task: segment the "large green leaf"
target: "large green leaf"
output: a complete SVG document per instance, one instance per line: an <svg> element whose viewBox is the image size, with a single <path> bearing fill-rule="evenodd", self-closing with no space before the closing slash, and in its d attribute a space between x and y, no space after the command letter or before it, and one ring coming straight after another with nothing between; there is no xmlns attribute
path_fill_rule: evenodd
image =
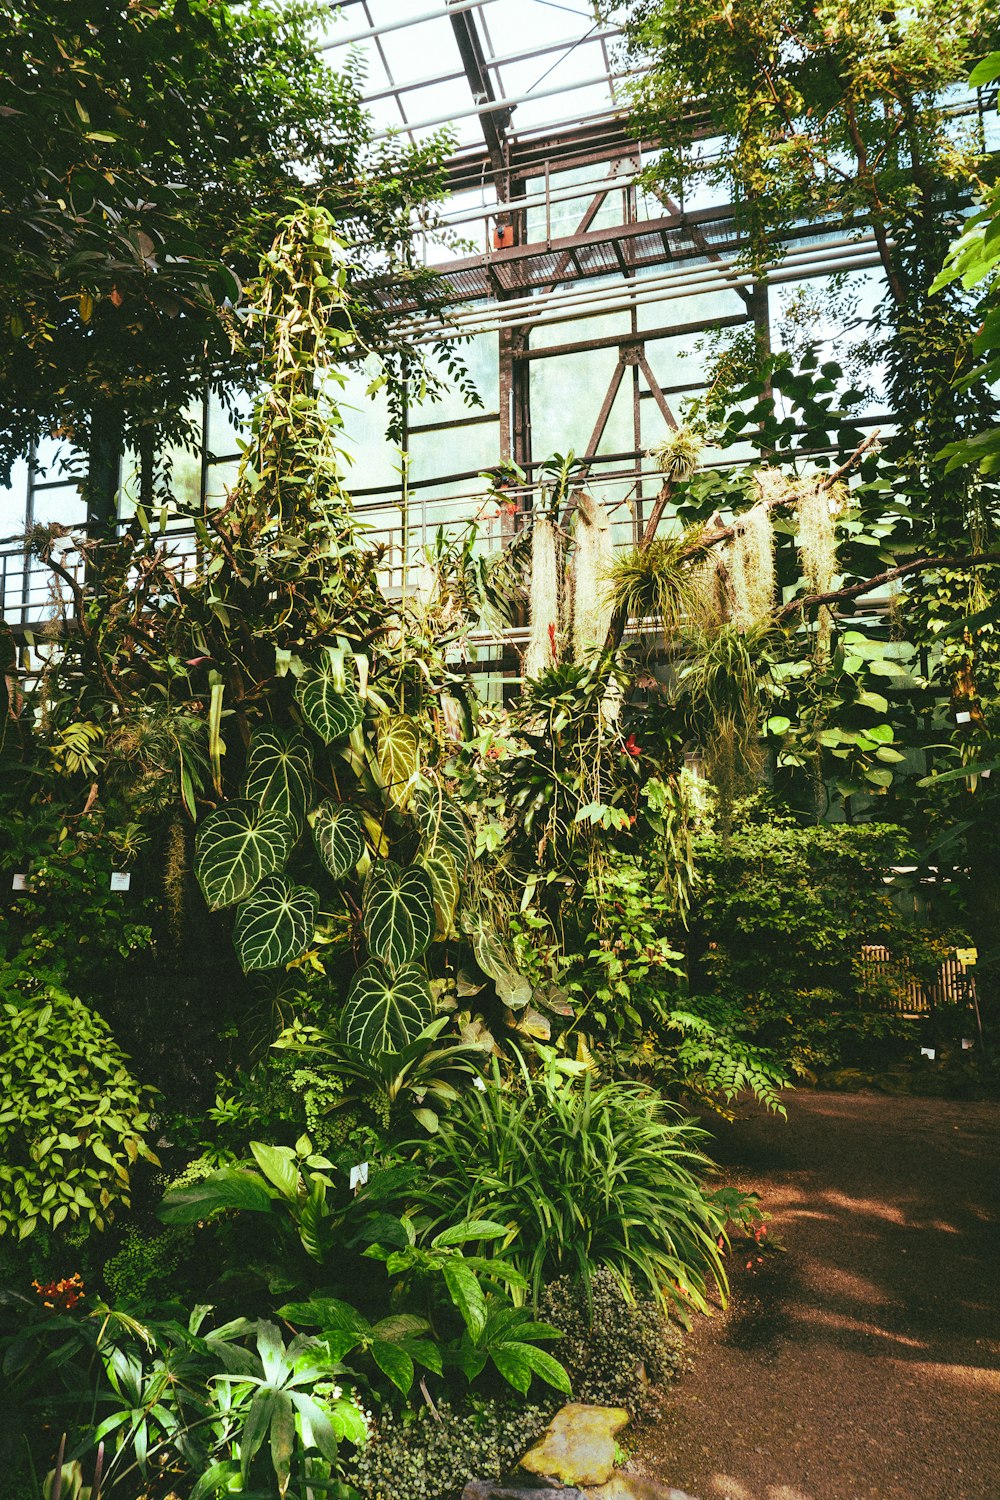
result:
<svg viewBox="0 0 1000 1500"><path fill-rule="evenodd" d="M493 926L478 914L467 921L463 919L463 928L468 932L476 961L480 967L493 981L500 999L511 1009L522 1009L532 999L533 987L531 981L517 970L514 957L502 942Z"/></svg>
<svg viewBox="0 0 1000 1500"><path fill-rule="evenodd" d="M195 872L209 906L214 910L232 905L248 897L265 877L282 869L296 840L296 828L284 814L243 801L233 801L222 805L206 818L198 833L195 856Z"/></svg>
<svg viewBox="0 0 1000 1500"><path fill-rule="evenodd" d="M450 799L439 784L420 792L416 800L416 816L421 832L424 851L431 855L445 850L453 859L460 874L468 864L470 850L467 826L463 814L455 801Z"/></svg>
<svg viewBox="0 0 1000 1500"><path fill-rule="evenodd" d="M452 855L442 848L433 853L419 855L419 863L428 873L432 886L436 925L436 939L444 939L454 935L454 922L460 896L460 884L458 870Z"/></svg>
<svg viewBox="0 0 1000 1500"><path fill-rule="evenodd" d="M336 654L327 655L319 667L305 671L297 681L295 695L305 722L328 744L345 737L362 721L364 710L354 682L346 675L341 658Z"/></svg>
<svg viewBox="0 0 1000 1500"><path fill-rule="evenodd" d="M342 880L355 868L362 856L365 846L364 826L358 809L328 797L311 813L309 818L316 847L325 866L335 880Z"/></svg>
<svg viewBox="0 0 1000 1500"><path fill-rule="evenodd" d="M418 730L413 720L405 715L386 715L379 719L376 728L377 756L379 771L391 803L401 810L406 810L411 804L420 761L420 743Z"/></svg>
<svg viewBox="0 0 1000 1500"><path fill-rule="evenodd" d="M248 759L245 793L247 799L273 811L285 814L298 828L302 822L311 799L312 777L312 751L304 735L297 733L286 733L270 727L261 727L253 732Z"/></svg>
<svg viewBox="0 0 1000 1500"><path fill-rule="evenodd" d="M345 1042L367 1055L385 1053L397 1054L416 1039L432 1018L433 1007L426 974L417 964L405 964L390 975L378 962L369 961L356 974L350 989L342 1018L342 1031Z"/></svg>
<svg viewBox="0 0 1000 1500"><path fill-rule="evenodd" d="M234 945L244 971L277 968L298 957L307 947L315 929L319 897L312 888L295 885L283 874L266 877L248 900L238 908L234 929Z"/></svg>
<svg viewBox="0 0 1000 1500"><path fill-rule="evenodd" d="M430 876L424 869L413 866L405 869L387 859L374 865L367 880L364 895L364 928L370 952L392 970L422 955L429 945L435 929L434 894Z"/></svg>
<svg viewBox="0 0 1000 1500"><path fill-rule="evenodd" d="M163 1223L180 1226L193 1224L205 1219L213 1212L224 1209L233 1209L266 1212L271 1212L273 1195L257 1173L233 1167L224 1167L198 1182L169 1190L162 1199L158 1212Z"/></svg>

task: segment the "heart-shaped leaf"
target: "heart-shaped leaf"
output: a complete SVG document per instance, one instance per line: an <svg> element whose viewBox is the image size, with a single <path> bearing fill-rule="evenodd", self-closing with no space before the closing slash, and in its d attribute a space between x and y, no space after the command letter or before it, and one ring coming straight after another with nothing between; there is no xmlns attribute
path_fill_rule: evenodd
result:
<svg viewBox="0 0 1000 1500"><path fill-rule="evenodd" d="M417 1038L432 1018L432 1003L425 972L417 964L405 964L391 975L377 962L369 961L356 974L350 989L342 1018L342 1031L345 1042L367 1055L386 1053L397 1054Z"/></svg>
<svg viewBox="0 0 1000 1500"><path fill-rule="evenodd" d="M301 954L308 945L315 929L319 897L311 888L295 885L284 875L273 875L264 879L250 898L239 907L234 928L234 945L244 971L275 968L286 964Z"/></svg>
<svg viewBox="0 0 1000 1500"><path fill-rule="evenodd" d="M365 846L364 828L361 816L357 809L329 798L324 800L309 817L316 848L326 868L335 880L342 880L355 868L362 856Z"/></svg>
<svg viewBox="0 0 1000 1500"><path fill-rule="evenodd" d="M367 879L364 896L364 929L370 952L393 971L423 954L430 943L435 927L434 894L430 876L424 869L417 867L403 868L388 859L374 865Z"/></svg>
<svg viewBox="0 0 1000 1500"><path fill-rule="evenodd" d="M306 723L328 744L345 737L362 721L364 709L355 684L346 676L341 659L332 659L328 654L320 666L305 671L296 683L295 696Z"/></svg>
<svg viewBox="0 0 1000 1500"><path fill-rule="evenodd" d="M261 727L253 732L248 759L245 793L247 799L263 807L283 814L300 828L311 799L312 777L312 753L306 737L298 733L285 733L270 727Z"/></svg>
<svg viewBox="0 0 1000 1500"><path fill-rule="evenodd" d="M433 895L437 939L444 939L454 935L454 921L460 897L460 882L456 864L450 853L442 848L432 854L420 854L420 863L430 877Z"/></svg>
<svg viewBox="0 0 1000 1500"><path fill-rule="evenodd" d="M531 1000L533 992L532 982L517 970L514 957L504 945L493 927L480 915L462 923L469 935L474 955L479 966L493 981L500 999L511 1009L521 1009Z"/></svg>
<svg viewBox="0 0 1000 1500"><path fill-rule="evenodd" d="M469 837L464 817L456 802L448 798L443 787L437 785L421 792L416 801L416 818L421 831L424 853L434 854L442 850L451 855L459 873L465 871L469 858Z"/></svg>
<svg viewBox="0 0 1000 1500"><path fill-rule="evenodd" d="M376 729L378 766L390 803L401 810L407 810L412 800L414 785L419 771L420 751L419 735L414 721L406 715L380 717Z"/></svg>
<svg viewBox="0 0 1000 1500"><path fill-rule="evenodd" d="M295 843L296 831L293 824L281 813L243 801L232 801L216 809L203 822L196 841L195 873L210 908L215 910L232 905L248 897L265 877L282 869Z"/></svg>

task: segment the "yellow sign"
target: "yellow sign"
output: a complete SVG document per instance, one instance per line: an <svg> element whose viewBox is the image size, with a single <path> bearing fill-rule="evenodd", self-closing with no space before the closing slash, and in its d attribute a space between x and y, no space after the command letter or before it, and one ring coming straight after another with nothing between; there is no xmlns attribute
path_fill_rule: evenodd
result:
<svg viewBox="0 0 1000 1500"><path fill-rule="evenodd" d="M977 963L978 953L977 947L971 948L961 948L956 950L956 957L959 963L965 966L973 966Z"/></svg>

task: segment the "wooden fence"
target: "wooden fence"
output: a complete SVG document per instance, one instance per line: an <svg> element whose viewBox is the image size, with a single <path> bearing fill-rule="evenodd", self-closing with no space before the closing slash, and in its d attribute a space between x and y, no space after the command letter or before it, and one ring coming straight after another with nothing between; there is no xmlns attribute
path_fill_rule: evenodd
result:
<svg viewBox="0 0 1000 1500"><path fill-rule="evenodd" d="M933 982L926 985L913 978L904 985L896 983L895 994L888 993L889 987L884 987L880 998L884 1006L902 1015L915 1017L929 1015L940 1006L969 1004L974 1000L975 978L957 956L953 953L943 961ZM897 967L888 948L878 945L864 945L861 950L862 970L867 985L874 992L880 980L889 979Z"/></svg>

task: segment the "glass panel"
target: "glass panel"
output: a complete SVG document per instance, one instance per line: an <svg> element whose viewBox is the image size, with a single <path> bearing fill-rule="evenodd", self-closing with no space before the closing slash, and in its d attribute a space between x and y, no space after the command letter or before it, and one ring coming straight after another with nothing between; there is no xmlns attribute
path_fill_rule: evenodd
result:
<svg viewBox="0 0 1000 1500"><path fill-rule="evenodd" d="M9 485L0 489L0 537L6 540L12 535L24 530L27 518L27 499L28 473L26 461L20 460L14 464Z"/></svg>

